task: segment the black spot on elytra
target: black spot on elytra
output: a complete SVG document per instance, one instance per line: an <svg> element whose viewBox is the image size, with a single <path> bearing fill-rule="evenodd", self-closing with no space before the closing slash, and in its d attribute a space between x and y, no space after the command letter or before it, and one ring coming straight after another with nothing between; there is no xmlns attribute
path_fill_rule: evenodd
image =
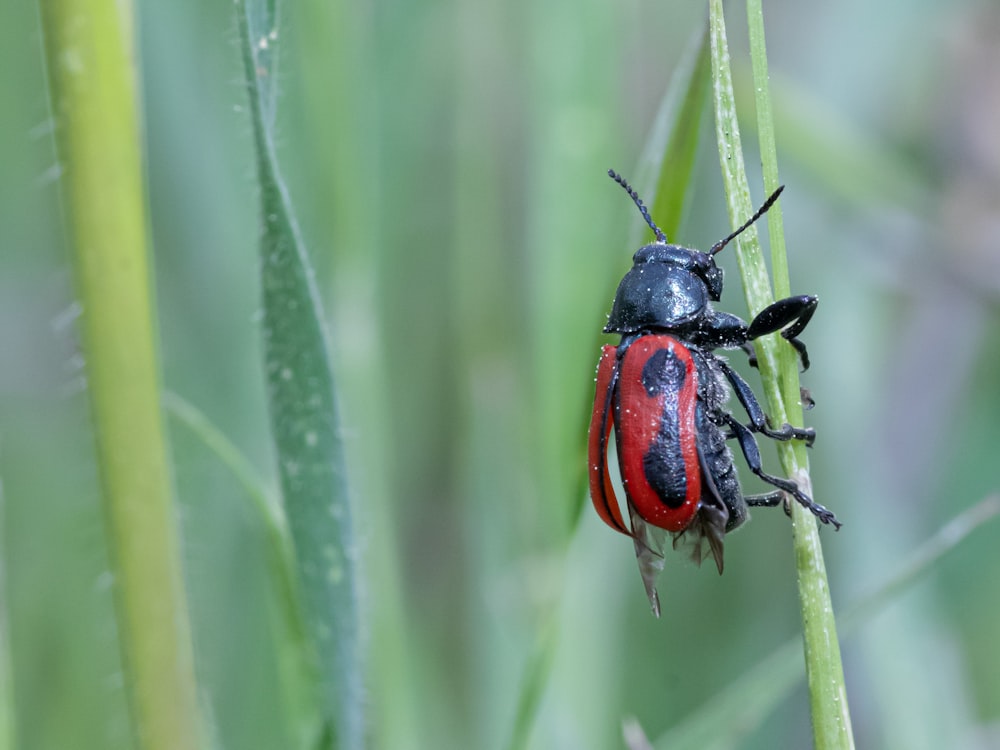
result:
<svg viewBox="0 0 1000 750"><path fill-rule="evenodd" d="M643 459L643 468L647 481L663 503L670 508L679 508L686 498L688 480L680 443L679 404L679 394L682 390L687 376L686 367L671 348L663 348L655 352L648 360L643 369L642 376L643 386L650 397L663 396L662 411L659 415L659 430Z"/></svg>
<svg viewBox="0 0 1000 750"><path fill-rule="evenodd" d="M671 348L658 349L647 361L642 372L642 382L649 396L653 397L664 392L679 392L683 387L686 376L686 369L684 365Z"/></svg>

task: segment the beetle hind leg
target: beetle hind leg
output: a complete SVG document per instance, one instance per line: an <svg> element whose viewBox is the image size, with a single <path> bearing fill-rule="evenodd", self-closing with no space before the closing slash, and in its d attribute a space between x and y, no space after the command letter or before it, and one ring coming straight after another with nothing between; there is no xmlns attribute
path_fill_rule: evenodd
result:
<svg viewBox="0 0 1000 750"><path fill-rule="evenodd" d="M747 505L751 507L776 507L781 504L786 500L786 495L782 490L777 490L769 493L750 495L744 496L744 500Z"/></svg>
<svg viewBox="0 0 1000 750"><path fill-rule="evenodd" d="M796 483L790 480L770 475L763 470L760 452L753 434L748 428L731 416L727 414L724 419L738 440L742 451L749 467L754 474L764 481L786 492L794 497L796 501L815 515L818 519L824 523L832 525L838 530L842 525L831 511L814 501L800 489Z"/></svg>
<svg viewBox="0 0 1000 750"><path fill-rule="evenodd" d="M816 433L813 428L799 428L786 423L778 430L774 430L767 427L762 428L758 431L769 438L781 441L786 441L794 439L799 439L805 441L807 447L812 447L815 441Z"/></svg>

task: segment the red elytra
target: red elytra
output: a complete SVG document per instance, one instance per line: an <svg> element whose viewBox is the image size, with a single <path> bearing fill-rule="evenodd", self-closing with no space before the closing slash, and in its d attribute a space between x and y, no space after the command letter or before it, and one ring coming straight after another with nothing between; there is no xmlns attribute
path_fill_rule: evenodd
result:
<svg viewBox="0 0 1000 750"><path fill-rule="evenodd" d="M625 524L611 481L607 458L610 429L615 426L621 475L629 505L647 523L674 533L681 532L688 527L698 511L702 489L702 471L699 460L696 415L698 386L697 367L689 349L675 337L664 335L645 335L628 344L619 360L618 346L604 346L598 369L596 394L589 436L589 474L592 502L600 517L616 531L632 536Z"/></svg>
<svg viewBox="0 0 1000 750"><path fill-rule="evenodd" d="M607 463L608 442L613 424L613 419L609 413L613 406L613 397L618 375L617 368L617 347L609 344L603 346L597 374L595 400L588 436L589 482L592 502L601 519L614 529L627 535L631 535L623 520L618 502L612 485Z"/></svg>

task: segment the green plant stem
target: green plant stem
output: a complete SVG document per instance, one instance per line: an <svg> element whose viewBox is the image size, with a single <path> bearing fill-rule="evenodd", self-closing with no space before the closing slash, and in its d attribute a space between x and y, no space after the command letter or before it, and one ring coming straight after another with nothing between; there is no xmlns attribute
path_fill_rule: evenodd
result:
<svg viewBox="0 0 1000 750"><path fill-rule="evenodd" d="M803 633L815 748L819 750L854 747L845 683L832 604L816 519L796 503L792 503L793 541L803 622ZM717 135L732 224L737 225L754 211L742 156L721 0L710 0L710 19L715 89ZM776 424L802 424L797 363L794 351L773 334L755 342L769 413ZM769 93L762 13L759 0L748 0L749 26L765 187L770 191L778 186L777 160ZM755 315L774 300L756 232L747 230L737 241L737 254L749 310ZM790 290L779 204L768 215L776 289L778 296L787 296ZM813 495L805 447L799 440L779 444L779 456L788 475L809 495Z"/></svg>
<svg viewBox="0 0 1000 750"><path fill-rule="evenodd" d="M173 750L198 747L196 691L187 612L180 565L178 533L161 415L152 298L146 246L146 223L134 61L132 4L119 0L50 0L41 3L49 77L63 174L62 187L71 239L77 292L82 306L81 331L95 431L98 464L116 585L115 590L128 688L140 747L156 750Z"/></svg>

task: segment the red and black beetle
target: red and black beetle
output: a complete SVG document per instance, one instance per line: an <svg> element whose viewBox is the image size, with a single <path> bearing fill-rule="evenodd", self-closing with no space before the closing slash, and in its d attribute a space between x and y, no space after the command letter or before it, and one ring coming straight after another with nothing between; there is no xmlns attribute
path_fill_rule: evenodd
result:
<svg viewBox="0 0 1000 750"><path fill-rule="evenodd" d="M626 190L657 237L655 242L642 247L633 255L633 266L620 282L604 333L621 334L620 344L604 346L598 368L596 393L589 434L589 476L592 501L600 517L614 529L633 538L653 610L658 614L658 601L651 581L662 564L662 555L650 546L647 524L672 534L674 546L690 545L696 563L710 550L721 574L723 567L723 538L747 519L747 506L777 506L789 494L826 524L841 527L834 514L808 497L794 481L764 473L754 432L778 440L802 439L812 446L814 430L786 425L774 430L748 384L713 350L743 348L755 363L751 341L777 331L796 348L805 370L810 365L805 345L797 338L817 308L815 295L792 296L772 303L748 324L735 315L714 310L711 303L720 301L724 274L713 257L766 212L784 189L777 189L748 221L705 253L669 243L636 193L623 178L610 169L608 174ZM778 490L762 495L743 496L726 440L735 437L752 472ZM618 459L631 522L627 526L612 486L607 457L611 429L615 429ZM725 409L731 387L751 421L745 425Z"/></svg>

